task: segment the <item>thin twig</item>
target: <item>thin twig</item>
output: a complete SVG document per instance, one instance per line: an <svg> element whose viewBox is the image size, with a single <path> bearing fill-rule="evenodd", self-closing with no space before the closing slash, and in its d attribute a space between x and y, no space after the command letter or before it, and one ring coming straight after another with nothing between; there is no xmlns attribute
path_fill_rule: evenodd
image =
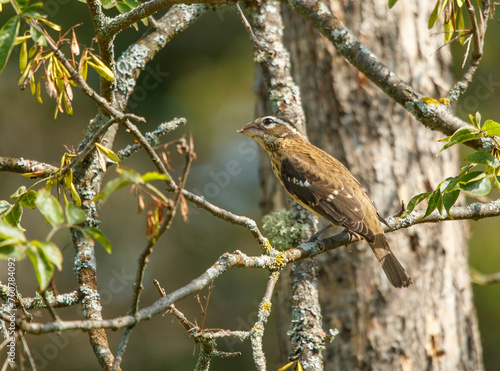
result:
<svg viewBox="0 0 500 371"><path fill-rule="evenodd" d="M272 57L276 54L268 48L265 44L261 43L255 35L250 24L246 18L244 13L241 8L239 2L235 2L234 6L243 24L249 35L250 39L260 51L267 53L267 54Z"/></svg>
<svg viewBox="0 0 500 371"><path fill-rule="evenodd" d="M212 280L210 286L209 285L209 290L204 307L202 307L202 318L200 326L200 329L203 330L204 328L204 324L207 316L207 312L210 299L211 295L214 285L214 280Z"/></svg>
<svg viewBox="0 0 500 371"><path fill-rule="evenodd" d="M32 355L27 342L22 332L20 330L19 335L24 349L30 363L30 365L32 369L32 371L37 371L36 363L35 362Z"/></svg>
<svg viewBox="0 0 500 371"><path fill-rule="evenodd" d="M474 269L471 269L471 279L472 283L478 285L482 286L492 284L499 283L500 281L500 272L498 272L491 274L484 274L479 272Z"/></svg>

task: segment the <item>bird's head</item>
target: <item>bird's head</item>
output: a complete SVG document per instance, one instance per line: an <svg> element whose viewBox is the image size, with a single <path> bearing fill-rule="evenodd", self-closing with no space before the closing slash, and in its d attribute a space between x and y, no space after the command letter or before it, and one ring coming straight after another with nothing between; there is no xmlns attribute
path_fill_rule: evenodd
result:
<svg viewBox="0 0 500 371"><path fill-rule="evenodd" d="M262 116L247 124L237 132L247 135L257 141L264 149L271 150L279 146L282 142L295 136L301 136L294 124L287 120L273 116Z"/></svg>

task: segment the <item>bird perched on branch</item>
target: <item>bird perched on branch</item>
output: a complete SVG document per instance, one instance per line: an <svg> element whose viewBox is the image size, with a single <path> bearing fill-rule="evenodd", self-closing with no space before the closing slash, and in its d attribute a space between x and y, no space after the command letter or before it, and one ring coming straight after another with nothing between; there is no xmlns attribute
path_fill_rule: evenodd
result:
<svg viewBox="0 0 500 371"><path fill-rule="evenodd" d="M297 202L311 211L325 218L333 224L343 226L355 237L362 236L370 243L370 247L381 264L391 284L396 287L407 287L413 282L392 252L383 231L380 221L386 223L384 219L380 216L374 204L358 181L343 164L332 156L307 141L299 132L294 124L284 119L273 116L263 116L249 123L242 128L238 132L253 138L269 155L274 173L280 183Z"/></svg>

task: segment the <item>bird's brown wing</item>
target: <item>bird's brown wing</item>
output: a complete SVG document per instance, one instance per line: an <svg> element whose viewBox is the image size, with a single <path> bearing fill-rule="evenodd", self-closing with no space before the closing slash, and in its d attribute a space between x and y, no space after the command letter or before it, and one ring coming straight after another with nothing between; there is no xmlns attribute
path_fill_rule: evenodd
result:
<svg viewBox="0 0 500 371"><path fill-rule="evenodd" d="M299 156L290 156L282 159L279 177L285 188L297 201L336 225L341 225L364 237L370 242L375 241L375 234L363 221L365 215L360 201L353 190L338 172L344 167L339 162L333 164L341 166L337 169L330 163L323 167L312 159L305 159ZM352 176L348 173L343 176ZM352 177L353 181L357 184L356 180Z"/></svg>

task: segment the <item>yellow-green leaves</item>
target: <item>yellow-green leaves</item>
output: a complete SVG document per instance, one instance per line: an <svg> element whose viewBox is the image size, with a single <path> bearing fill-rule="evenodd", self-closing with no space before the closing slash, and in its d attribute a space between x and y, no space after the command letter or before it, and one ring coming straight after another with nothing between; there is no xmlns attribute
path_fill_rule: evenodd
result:
<svg viewBox="0 0 500 371"><path fill-rule="evenodd" d="M465 3L461 0L437 0L433 10L428 21L428 28L431 29L436 23L439 18L443 16L444 39L446 43L450 41L455 33L458 33L460 43L464 46L465 40L465 34L469 33L468 30L465 30L465 26L462 7Z"/></svg>
<svg viewBox="0 0 500 371"><path fill-rule="evenodd" d="M94 62L91 62L89 59L87 62L99 75L108 81L113 82L114 80L114 75L111 69L103 63L101 59L95 55L91 53L88 53L92 55L91 56Z"/></svg>
<svg viewBox="0 0 500 371"><path fill-rule="evenodd" d="M46 288L53 276L55 267L61 271L63 258L61 251L51 240L52 235L57 231L69 228L79 229L87 238L92 238L99 242L110 254L112 245L102 232L95 228L81 225L86 221L86 213L77 206L67 200L66 194L63 193L63 204L45 189L39 191L29 190L22 186L10 198L16 202L12 204L4 200L0 200L0 259L14 258L21 261L27 254L32 262L41 291ZM48 223L53 227L46 240L27 240L20 224L23 212L23 207L38 209ZM65 176L64 180L72 185L72 177ZM68 160L62 160L63 165Z"/></svg>
<svg viewBox="0 0 500 371"><path fill-rule="evenodd" d="M99 143L95 143L95 145L100 153L101 153L113 162L118 163L120 162L120 158L110 149L105 147Z"/></svg>
<svg viewBox="0 0 500 371"><path fill-rule="evenodd" d="M14 16L5 23L0 30L0 72L2 72L9 58L13 48L17 35L19 31L20 23L18 16Z"/></svg>

